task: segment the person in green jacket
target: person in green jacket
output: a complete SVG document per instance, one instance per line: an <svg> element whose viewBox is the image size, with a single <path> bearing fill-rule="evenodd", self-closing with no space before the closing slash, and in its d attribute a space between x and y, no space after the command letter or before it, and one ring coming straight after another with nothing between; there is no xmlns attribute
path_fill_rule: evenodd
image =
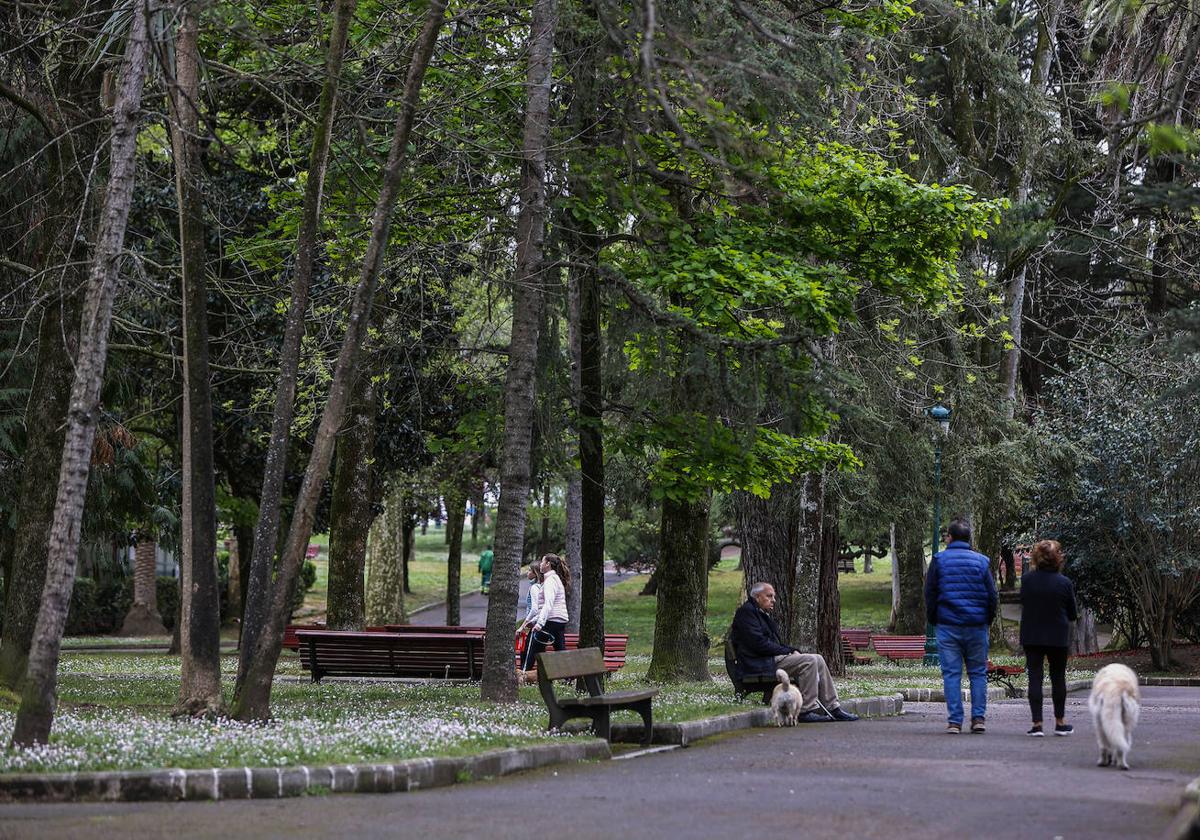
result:
<svg viewBox="0 0 1200 840"><path fill-rule="evenodd" d="M478 567L481 577L481 594L485 595L489 595L490 582L494 559L494 554L490 544L481 554L479 558Z"/></svg>

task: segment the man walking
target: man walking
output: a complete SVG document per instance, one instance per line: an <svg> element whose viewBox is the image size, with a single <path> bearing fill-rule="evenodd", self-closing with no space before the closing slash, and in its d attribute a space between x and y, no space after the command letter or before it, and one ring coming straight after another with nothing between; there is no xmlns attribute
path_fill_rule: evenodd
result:
<svg viewBox="0 0 1200 840"><path fill-rule="evenodd" d="M859 717L842 709L826 662L821 655L802 653L781 643L778 626L770 615L775 606L776 594L772 584L760 582L751 586L748 600L736 610L731 630L733 642L737 653L738 670L744 675L765 673L774 674L776 669L784 669L803 696L803 702L798 722L837 721L856 721Z"/></svg>
<svg viewBox="0 0 1200 840"><path fill-rule="evenodd" d="M956 519L947 528L950 541L945 549L933 557L926 576L925 593L927 619L935 628L948 715L947 734L961 733L964 716L961 687L964 663L969 677L971 700L971 733L981 734L986 731L988 631L998 605L998 597L987 557L971 549L971 528L964 520Z"/></svg>

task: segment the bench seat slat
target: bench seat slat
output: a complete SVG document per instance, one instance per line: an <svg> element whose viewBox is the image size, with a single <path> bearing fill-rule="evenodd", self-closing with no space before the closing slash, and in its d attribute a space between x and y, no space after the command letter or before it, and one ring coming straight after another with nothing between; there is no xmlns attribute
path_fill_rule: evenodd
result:
<svg viewBox="0 0 1200 840"><path fill-rule="evenodd" d="M646 689L642 690L627 690L611 692L595 697L560 698L558 702L562 707L591 707L631 702L653 698L659 693L658 689Z"/></svg>

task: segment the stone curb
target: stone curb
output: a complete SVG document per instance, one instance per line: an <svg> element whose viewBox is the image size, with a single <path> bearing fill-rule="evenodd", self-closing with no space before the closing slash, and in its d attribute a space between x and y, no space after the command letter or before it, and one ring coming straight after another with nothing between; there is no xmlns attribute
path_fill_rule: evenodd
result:
<svg viewBox="0 0 1200 840"><path fill-rule="evenodd" d="M699 739L730 732L773 725L769 708L761 707L749 711L732 713L695 721L653 724L652 743L686 747ZM901 694L842 700L842 708L861 717L876 717L902 714L904 698ZM621 723L612 725L611 731L612 741L616 743L640 743L644 732L643 726L639 724Z"/></svg>
<svg viewBox="0 0 1200 840"><path fill-rule="evenodd" d="M945 702L944 690L927 688L913 688L903 689L901 693L906 701L913 702ZM1021 699L1027 696L1026 690L1019 688L1010 695L1005 687L993 686L988 688L988 702L1009 699ZM1068 693L1091 688L1091 681L1084 680L1069 681L1066 687ZM970 695L968 689L963 691L963 701L969 701Z"/></svg>
<svg viewBox="0 0 1200 840"><path fill-rule="evenodd" d="M1200 677L1183 677L1179 678L1163 677L1145 677L1140 680L1142 686L1161 687L1200 687Z"/></svg>
<svg viewBox="0 0 1200 840"><path fill-rule="evenodd" d="M1195 840L1200 837L1200 776L1186 786L1181 798L1181 805L1175 817L1163 835L1163 840Z"/></svg>
<svg viewBox="0 0 1200 840"><path fill-rule="evenodd" d="M0 802L117 801L162 801L283 798L314 793L390 793L440 787L564 763L612 758L609 746L604 740L590 739L490 751L476 756L414 759L393 763L371 763L314 767L197 769L177 769L39 774L19 774L0 776Z"/></svg>

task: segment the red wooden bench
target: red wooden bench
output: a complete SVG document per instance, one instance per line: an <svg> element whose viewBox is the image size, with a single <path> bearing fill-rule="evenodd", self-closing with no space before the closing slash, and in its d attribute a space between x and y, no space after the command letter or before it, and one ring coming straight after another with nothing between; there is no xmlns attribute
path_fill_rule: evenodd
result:
<svg viewBox="0 0 1200 840"><path fill-rule="evenodd" d="M872 636L872 631L861 629L841 629L841 635L842 639L848 642L850 646L856 650L865 650L870 647Z"/></svg>
<svg viewBox="0 0 1200 840"><path fill-rule="evenodd" d="M1011 678L1025 673L1026 669L1022 666L1014 665L997 665L988 660L987 665L987 681L991 683L1004 686L1011 696L1017 692Z"/></svg>
<svg viewBox="0 0 1200 840"><path fill-rule="evenodd" d="M871 643L877 653L892 661L919 659L924 658L926 637L920 636L874 635L871 639Z"/></svg>
<svg viewBox="0 0 1200 840"><path fill-rule="evenodd" d="M302 667L311 672L313 682L319 682L326 676L432 678L477 680L482 677L484 637L475 634L358 632L299 629L297 633Z"/></svg>
<svg viewBox="0 0 1200 840"><path fill-rule="evenodd" d="M869 663L871 659L870 657L857 653L848 639L843 635L841 638L841 651L843 662L847 665L860 665Z"/></svg>

